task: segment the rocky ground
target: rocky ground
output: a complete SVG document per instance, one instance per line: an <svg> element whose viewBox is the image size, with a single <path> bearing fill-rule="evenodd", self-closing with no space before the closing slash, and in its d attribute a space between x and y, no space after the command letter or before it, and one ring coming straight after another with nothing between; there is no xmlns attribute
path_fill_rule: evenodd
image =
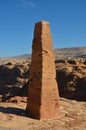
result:
<svg viewBox="0 0 86 130"><path fill-rule="evenodd" d="M86 130L86 60L82 59L78 58L80 59L74 59L64 60L56 59L55 64L56 62L56 72L57 80L59 88L60 96L60 114L58 118L59 119L48 120L44 120L40 121L29 118L26 114L25 111L27 100L27 88L29 81L29 75L30 61L26 60L20 60L22 61L16 60L7 61L3 62L0 62L0 130L28 130L26 129L35 130L49 130L47 129L54 130Z"/></svg>
<svg viewBox="0 0 86 130"><path fill-rule="evenodd" d="M60 100L60 113L58 118L57 119L47 120L43 120L39 121L39 120L32 119L26 116L25 112L26 104L21 102L17 104L13 103L0 103L0 130L35 130L33 129L38 130L86 130L86 103L84 102L79 102L74 100L70 100L62 98Z"/></svg>

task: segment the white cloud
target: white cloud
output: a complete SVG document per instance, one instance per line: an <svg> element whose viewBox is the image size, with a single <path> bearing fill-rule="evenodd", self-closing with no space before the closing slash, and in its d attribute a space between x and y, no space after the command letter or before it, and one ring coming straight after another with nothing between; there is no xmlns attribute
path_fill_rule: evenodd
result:
<svg viewBox="0 0 86 130"><path fill-rule="evenodd" d="M29 7L27 6L35 8L36 6L34 2L27 0L17 0L17 6L25 7Z"/></svg>

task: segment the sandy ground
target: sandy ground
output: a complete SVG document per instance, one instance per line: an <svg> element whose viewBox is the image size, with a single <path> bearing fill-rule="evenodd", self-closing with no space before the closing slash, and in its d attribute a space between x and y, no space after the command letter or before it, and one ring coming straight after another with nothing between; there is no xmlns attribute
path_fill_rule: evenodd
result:
<svg viewBox="0 0 86 130"><path fill-rule="evenodd" d="M26 116L25 113L26 103L22 103L22 102L17 104L13 103L0 103L0 130L86 130L86 102L79 102L74 100L70 100L62 98L60 100L60 117L56 119L48 120L43 120L39 121L39 120L32 119Z"/></svg>

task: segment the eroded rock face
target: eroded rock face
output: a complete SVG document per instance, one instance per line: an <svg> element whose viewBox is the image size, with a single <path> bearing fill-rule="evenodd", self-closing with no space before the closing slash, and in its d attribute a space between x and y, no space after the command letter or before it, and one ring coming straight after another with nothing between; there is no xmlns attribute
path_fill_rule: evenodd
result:
<svg viewBox="0 0 86 130"><path fill-rule="evenodd" d="M33 38L32 53L32 57L30 73L30 86L28 90L28 96L27 107L26 109L28 114L32 116L33 118L40 119L47 119L56 118L58 117L59 109L59 96L57 84L56 79L56 73L54 59L53 49L52 44L52 40L50 32L50 28L49 23L45 21L41 21L41 22L35 24L34 39Z"/></svg>
<svg viewBox="0 0 86 130"><path fill-rule="evenodd" d="M76 60L72 59L73 60L67 60L67 62L64 62L64 63L60 61L57 61L56 65L57 79L59 87L59 92L61 97L67 98L80 101L86 101L86 65L84 64L85 60L77 59Z"/></svg>

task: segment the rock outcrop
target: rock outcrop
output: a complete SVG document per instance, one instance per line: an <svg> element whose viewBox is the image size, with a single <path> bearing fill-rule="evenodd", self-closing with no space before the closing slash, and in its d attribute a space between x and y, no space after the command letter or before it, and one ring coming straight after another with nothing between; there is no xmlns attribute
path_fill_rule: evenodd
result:
<svg viewBox="0 0 86 130"><path fill-rule="evenodd" d="M35 27L34 36L32 48L32 57L30 73L30 86L28 90L28 96L27 107L26 109L28 114L32 117L38 119L46 119L57 118L59 113L59 96L57 84L56 79L56 73L54 59L53 48L52 43L52 39L51 37L49 23L45 21L42 21L37 23L36 22Z"/></svg>
<svg viewBox="0 0 86 130"><path fill-rule="evenodd" d="M57 79L59 90L60 96L63 97L76 100L82 101L86 101L86 60L84 59L80 59L62 60L56 59L56 69ZM24 99L24 103L25 101L26 103L25 99L27 96L28 81L29 77L29 68L31 65L31 63L25 59L25 61L18 61L19 63L12 61L11 62L11 63L8 62L5 64L0 65L0 102L4 101L5 102L16 102L17 97L19 96L21 97L21 101ZM18 97L18 101L19 103L19 99ZM23 97L24 97L23 99L22 98Z"/></svg>
<svg viewBox="0 0 86 130"><path fill-rule="evenodd" d="M63 97L75 100L82 101L86 101L86 65L84 64L85 62L85 60L77 59L78 60L74 59L76 60L69 60L65 61L64 59L64 63L58 60L57 62L56 60L56 68L57 78L59 89L60 96Z"/></svg>

